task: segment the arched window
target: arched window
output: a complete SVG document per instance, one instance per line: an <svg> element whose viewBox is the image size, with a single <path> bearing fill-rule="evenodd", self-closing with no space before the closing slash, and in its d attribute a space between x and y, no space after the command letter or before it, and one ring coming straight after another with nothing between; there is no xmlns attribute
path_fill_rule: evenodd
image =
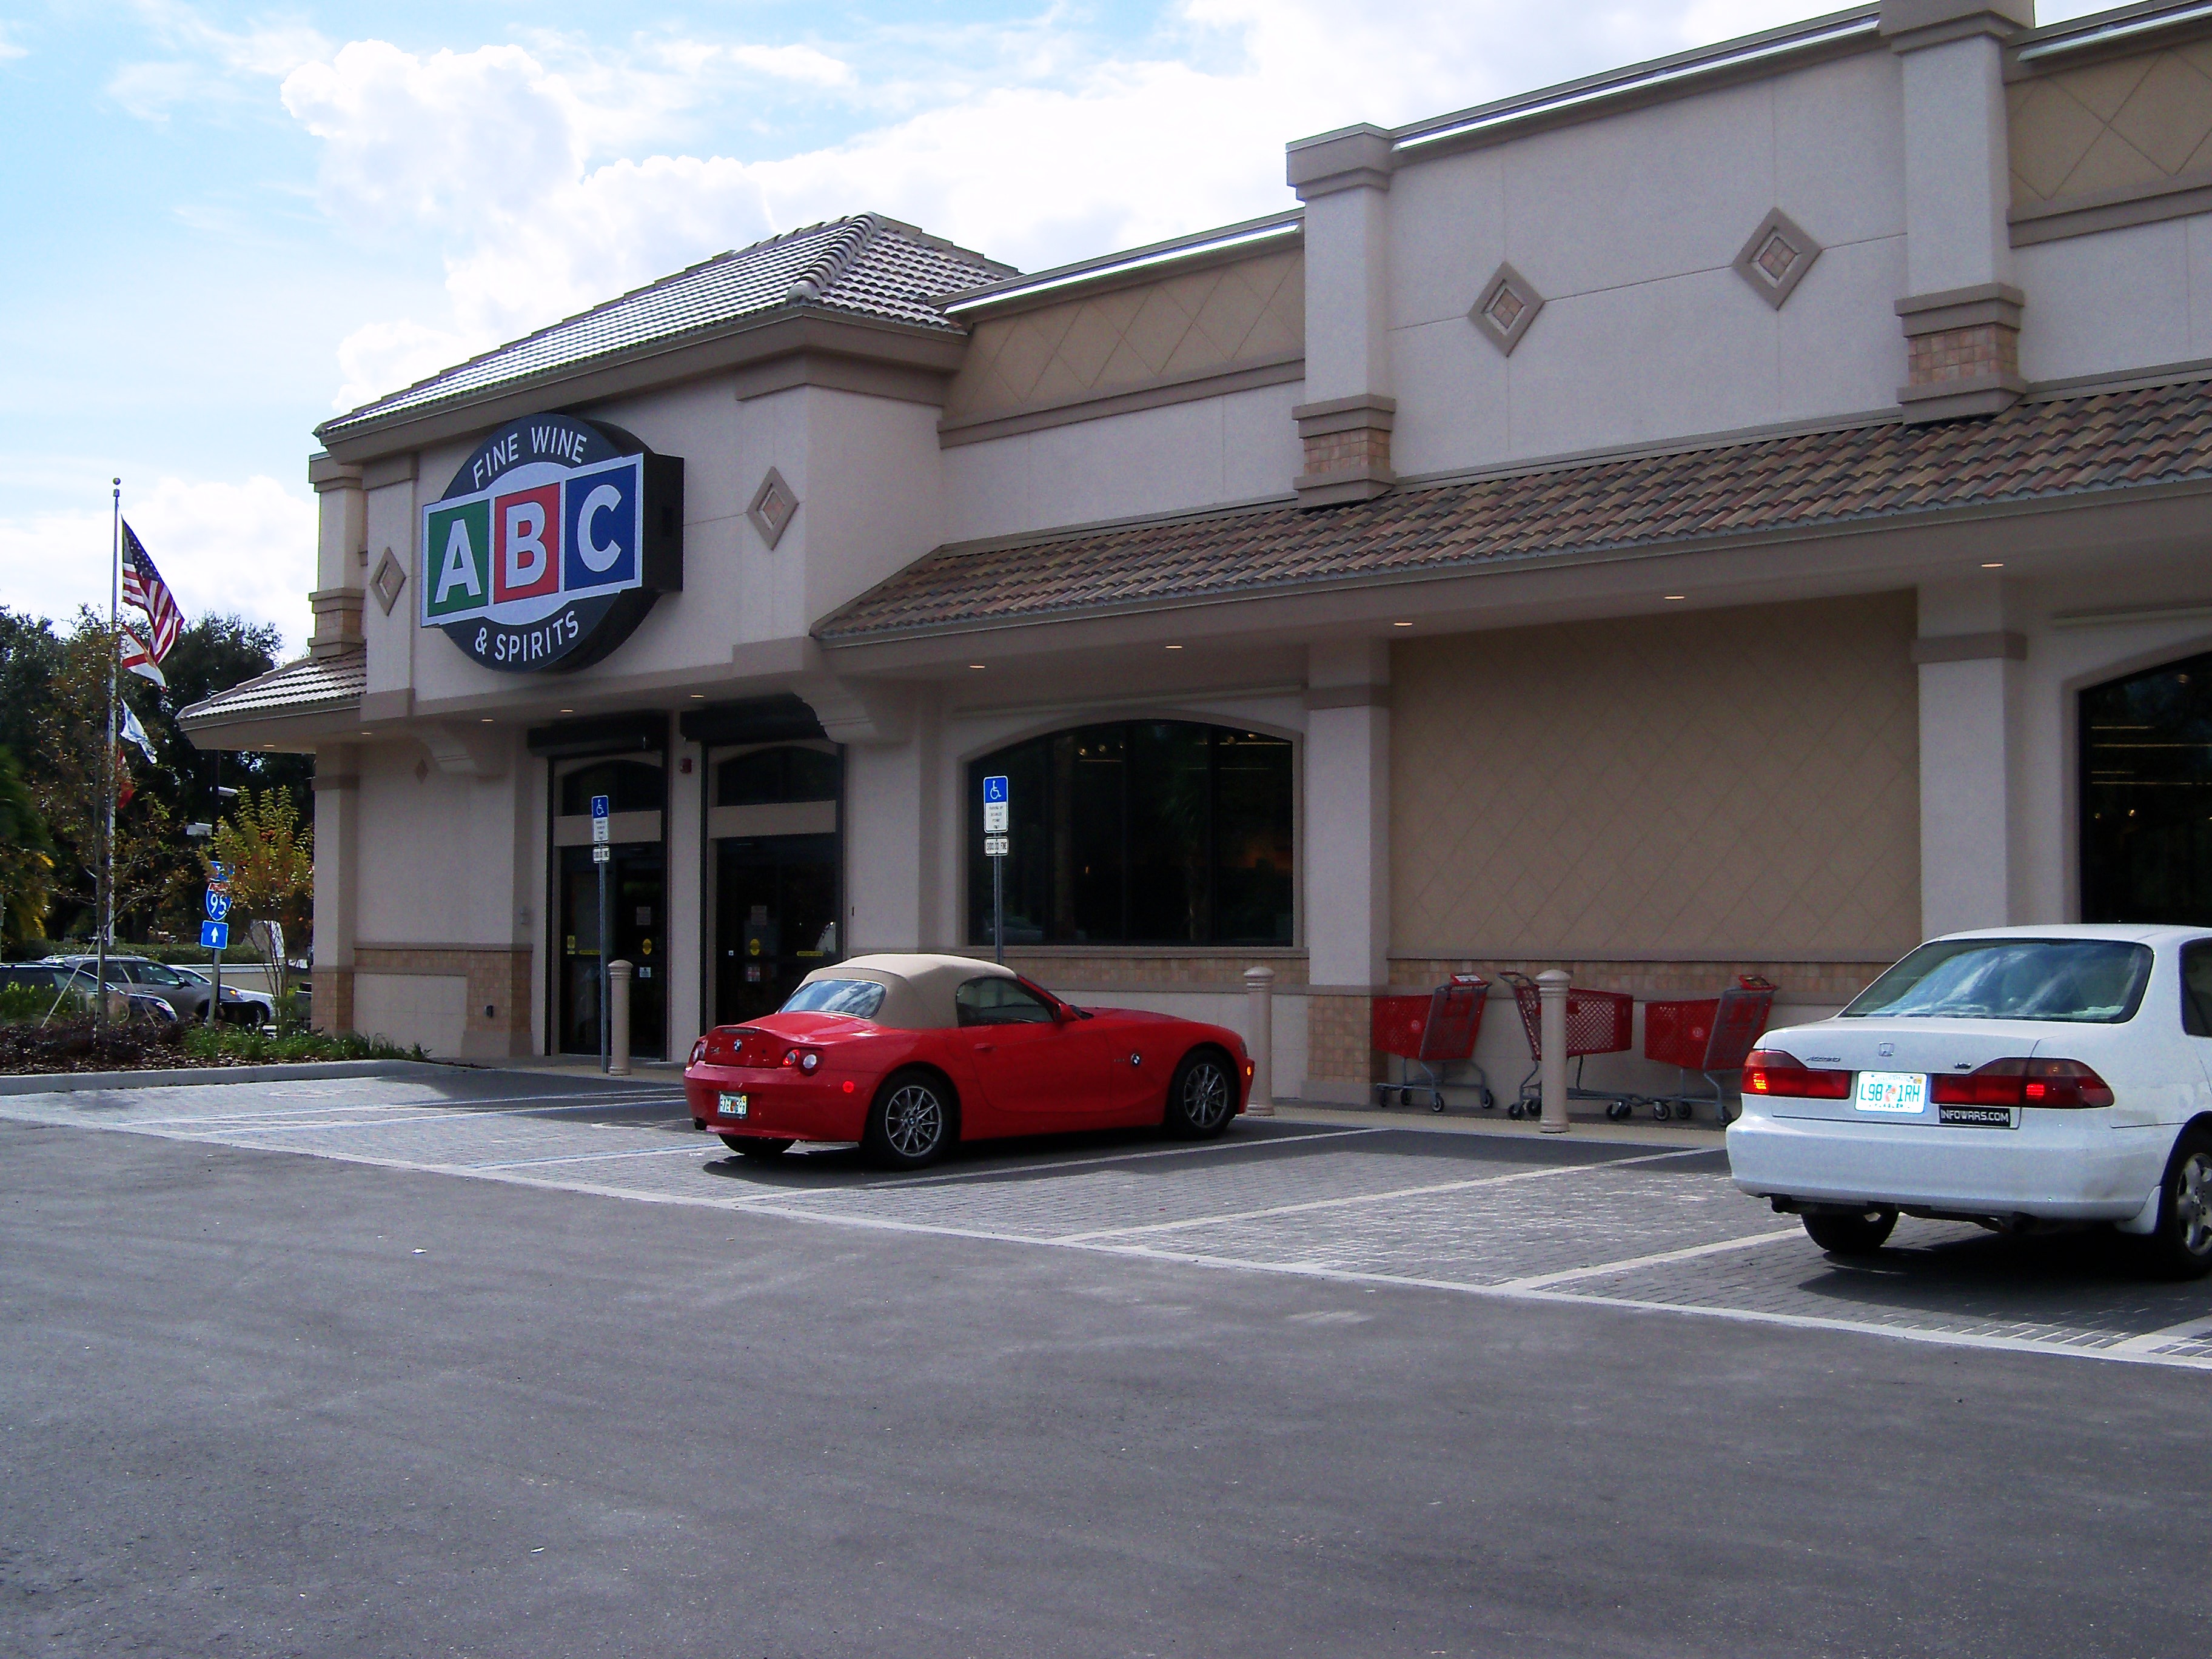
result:
<svg viewBox="0 0 2212 1659"><path fill-rule="evenodd" d="M562 816L589 815L593 795L608 794L611 812L659 811L664 805L664 773L661 766L634 759L611 759L587 765L566 774L560 781L560 811Z"/></svg>
<svg viewBox="0 0 2212 1659"><path fill-rule="evenodd" d="M990 861L981 854L981 779L1001 773L1010 779L1012 839L1006 872L1006 938L1010 943L1289 945L1291 941L1293 878L1291 744L1279 737L1190 722L1155 720L1093 725L1034 738L973 762L969 768L969 939L979 945L991 940L993 884Z"/></svg>
<svg viewBox="0 0 2212 1659"><path fill-rule="evenodd" d="M752 750L721 762L717 769L715 805L742 806L837 799L839 796L839 760L836 754L814 748L795 745L781 745Z"/></svg>
<svg viewBox="0 0 2212 1659"><path fill-rule="evenodd" d="M2092 687L2081 694L2079 702L2081 819L2081 913L2083 921L2212 925L2212 655L2207 653Z"/></svg>

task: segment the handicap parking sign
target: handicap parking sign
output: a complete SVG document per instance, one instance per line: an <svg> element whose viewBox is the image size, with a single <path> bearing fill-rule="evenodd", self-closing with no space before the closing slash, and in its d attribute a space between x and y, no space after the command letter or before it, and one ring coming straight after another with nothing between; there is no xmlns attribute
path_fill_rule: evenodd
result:
<svg viewBox="0 0 2212 1659"><path fill-rule="evenodd" d="M983 781L983 799L986 804L1006 803L1010 799L1008 778L1003 775L986 777Z"/></svg>

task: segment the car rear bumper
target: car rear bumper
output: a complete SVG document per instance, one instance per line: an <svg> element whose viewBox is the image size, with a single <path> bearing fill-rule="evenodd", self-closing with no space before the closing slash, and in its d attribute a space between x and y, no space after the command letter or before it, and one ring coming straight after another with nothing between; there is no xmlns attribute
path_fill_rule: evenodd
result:
<svg viewBox="0 0 2212 1659"><path fill-rule="evenodd" d="M1754 1195L1920 1209L1966 1216L2026 1216L2054 1220L2122 1220L2138 1215L2161 1179L2175 1133L2171 1126L2113 1126L2094 1112L2029 1112L2018 1129L1889 1124L1751 1113L1729 1126L1726 1141L1732 1177L1741 1189Z"/></svg>
<svg viewBox="0 0 2212 1659"><path fill-rule="evenodd" d="M687 1069L684 1079L687 1103L692 1118L709 1132L799 1140L853 1142L860 1139L872 1091L851 1079L823 1075L803 1080L783 1070L769 1071L700 1066ZM744 1095L746 1111L742 1118L721 1109L724 1096Z"/></svg>

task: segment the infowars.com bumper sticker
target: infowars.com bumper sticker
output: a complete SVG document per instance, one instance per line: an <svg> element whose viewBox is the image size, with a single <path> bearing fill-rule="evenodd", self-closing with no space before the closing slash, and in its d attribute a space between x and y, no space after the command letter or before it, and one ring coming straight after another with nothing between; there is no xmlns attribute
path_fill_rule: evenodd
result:
<svg viewBox="0 0 2212 1659"><path fill-rule="evenodd" d="M684 462L653 453L621 428L555 414L518 419L493 434L459 468L443 496L422 510L421 622L443 631L479 663L506 672L576 669L604 658L634 630L661 593L681 591Z"/></svg>

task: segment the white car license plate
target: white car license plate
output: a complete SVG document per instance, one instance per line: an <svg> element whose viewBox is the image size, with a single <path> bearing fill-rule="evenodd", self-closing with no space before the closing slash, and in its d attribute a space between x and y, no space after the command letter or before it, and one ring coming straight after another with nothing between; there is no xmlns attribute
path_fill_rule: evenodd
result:
<svg viewBox="0 0 2212 1659"><path fill-rule="evenodd" d="M720 1112L725 1116L744 1119L748 1116L748 1098L744 1093L721 1093L720 1097Z"/></svg>
<svg viewBox="0 0 2212 1659"><path fill-rule="evenodd" d="M1928 1080L1926 1074L1865 1071L1856 1073L1853 1103L1858 1111L1894 1115L1921 1115L1926 1103Z"/></svg>

